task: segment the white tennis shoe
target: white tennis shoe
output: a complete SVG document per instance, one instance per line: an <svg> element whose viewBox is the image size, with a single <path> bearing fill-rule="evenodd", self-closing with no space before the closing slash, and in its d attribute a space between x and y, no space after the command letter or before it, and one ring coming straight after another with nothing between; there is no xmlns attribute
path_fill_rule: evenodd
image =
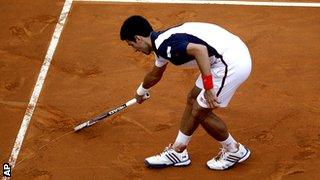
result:
<svg viewBox="0 0 320 180"><path fill-rule="evenodd" d="M229 169L231 168L237 164L242 162L248 159L250 155L250 150L243 146L242 144L238 143L239 147L237 152L228 152L226 149L222 148L221 149L221 150L217 156L207 162L207 166L211 169L216 170L224 170Z"/></svg>
<svg viewBox="0 0 320 180"><path fill-rule="evenodd" d="M152 156L145 159L145 163L147 167L154 168L159 168L171 166L186 166L190 164L191 162L191 161L188 155L187 149L180 153L176 152L169 144L169 146L165 148L163 152L158 155Z"/></svg>

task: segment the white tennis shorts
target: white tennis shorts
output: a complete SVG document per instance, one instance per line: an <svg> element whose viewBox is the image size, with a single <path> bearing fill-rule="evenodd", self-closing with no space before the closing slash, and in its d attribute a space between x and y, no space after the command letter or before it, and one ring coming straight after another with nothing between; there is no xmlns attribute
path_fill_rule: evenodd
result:
<svg viewBox="0 0 320 180"><path fill-rule="evenodd" d="M211 66L211 72L213 76L214 90L220 103L220 107L226 107L230 101L236 90L248 77L251 71L251 59L249 51L245 44L240 40L238 43L234 44L227 50L222 54L222 58L215 58L214 62ZM196 86L202 90L198 96L197 99L198 104L202 107L207 108L209 107L204 97L204 90L202 78L200 74L196 81Z"/></svg>

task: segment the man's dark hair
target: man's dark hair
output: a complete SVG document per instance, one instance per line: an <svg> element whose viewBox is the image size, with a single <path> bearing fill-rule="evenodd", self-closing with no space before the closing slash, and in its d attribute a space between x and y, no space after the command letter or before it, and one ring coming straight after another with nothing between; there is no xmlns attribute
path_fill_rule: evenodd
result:
<svg viewBox="0 0 320 180"><path fill-rule="evenodd" d="M135 41L135 35L139 35L144 37L148 37L153 30L153 29L151 25L144 17L137 15L133 15L125 20L121 26L120 35L121 40L128 40L136 42Z"/></svg>

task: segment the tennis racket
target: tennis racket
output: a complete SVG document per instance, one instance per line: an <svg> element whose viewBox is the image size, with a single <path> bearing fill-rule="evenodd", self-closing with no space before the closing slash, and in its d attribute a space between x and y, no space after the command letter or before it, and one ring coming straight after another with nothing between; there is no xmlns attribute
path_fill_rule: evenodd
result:
<svg viewBox="0 0 320 180"><path fill-rule="evenodd" d="M80 124L73 128L75 132L80 131L80 130L93 125L94 124L106 118L123 110L132 105L137 103L137 100L134 98L128 101L124 104L107 112L105 112L95 117L84 122ZM150 97L150 95L148 93L145 95L145 99L151 98Z"/></svg>

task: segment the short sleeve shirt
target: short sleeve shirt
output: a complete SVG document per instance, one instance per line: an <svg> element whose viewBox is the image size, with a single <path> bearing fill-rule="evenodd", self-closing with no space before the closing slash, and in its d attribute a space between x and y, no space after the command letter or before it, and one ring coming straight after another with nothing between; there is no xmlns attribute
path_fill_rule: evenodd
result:
<svg viewBox="0 0 320 180"><path fill-rule="evenodd" d="M151 33L151 40L154 51L156 55L156 60L155 65L159 67L165 65L168 61L175 65L182 65L194 60L196 58L187 54L187 47L189 43L201 44L207 47L209 57L214 56L217 58L221 58L223 53L237 37L223 28L213 24L196 22L189 22L178 26L168 29L164 31L154 32Z"/></svg>

